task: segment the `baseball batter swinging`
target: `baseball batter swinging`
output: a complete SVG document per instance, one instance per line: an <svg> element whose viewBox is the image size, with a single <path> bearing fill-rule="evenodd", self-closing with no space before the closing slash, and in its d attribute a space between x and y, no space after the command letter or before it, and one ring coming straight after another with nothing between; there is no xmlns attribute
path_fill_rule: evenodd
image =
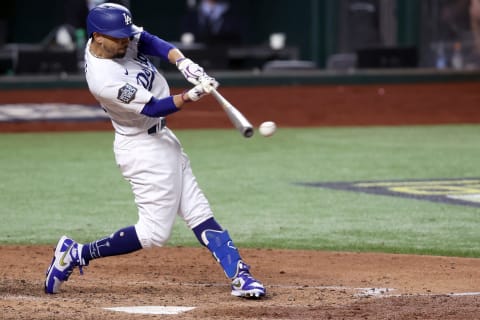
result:
<svg viewBox="0 0 480 320"><path fill-rule="evenodd" d="M115 130L114 151L116 162L123 176L130 184L135 197L139 218L136 224L117 231L107 237L85 244L81 244L65 236L61 237L56 247L53 259L46 273L45 293L57 293L62 283L67 280L75 267L87 266L92 259L123 254L154 246L162 246L168 241L177 213L192 230L201 244L208 248L231 280L231 294L240 297L260 297L266 294L265 287L250 274L248 265L243 261L228 232L217 223L207 200L197 183L192 171L189 160L176 136L165 125L165 117L179 110L186 103L198 100L218 86L218 82L171 44L133 24L131 13L127 8L117 4L105 3L91 9L87 19L87 31L89 38L85 52L85 72L89 89L110 117ZM176 95L170 95L167 82L150 61L147 56L156 56L175 64L185 77L195 87Z"/></svg>

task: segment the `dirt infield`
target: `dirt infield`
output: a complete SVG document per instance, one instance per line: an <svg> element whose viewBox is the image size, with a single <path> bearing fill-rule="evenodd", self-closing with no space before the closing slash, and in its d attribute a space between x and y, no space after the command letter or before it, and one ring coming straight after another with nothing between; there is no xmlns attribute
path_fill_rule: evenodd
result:
<svg viewBox="0 0 480 320"><path fill-rule="evenodd" d="M92 261L81 277L76 269L69 281L64 284L61 293L52 296L43 294L43 277L53 249L45 246L26 247L6 246L0 248L0 306L2 310L1 319L137 319L164 318L168 316L136 315L108 311L102 308L126 306L188 306L196 309L179 315L169 315L168 319L478 319L480 307L479 287L480 271L480 260L476 259L380 254L339 253L315 251L264 250L240 250L245 259L254 266L253 273L267 285L268 297L260 301L237 298L230 295L228 284L220 268L205 248L164 248L145 250L129 255Z"/></svg>
<svg viewBox="0 0 480 320"><path fill-rule="evenodd" d="M51 258L52 246L0 246L0 319L480 319L480 259L404 255L256 249L240 249L244 257L253 267L253 273L267 286L268 296L261 300L246 300L230 296L228 283L219 267L205 248L160 248L141 251L130 255L96 260L85 270L85 276L80 276L77 269L59 294L51 296L43 293L44 272ZM454 83L450 84L338 86L307 86L251 88L223 88L222 93L238 105L255 126L266 120L274 120L281 126L358 125L388 125L462 123L480 123L480 91L477 83ZM169 128L219 128L230 127L228 119L209 97L197 105L189 105L180 113L169 118ZM1 103L40 102L58 102L96 104L87 91L79 90L19 91L0 92ZM60 130L112 130L108 121L91 122L38 122L0 123L0 132ZM128 306L183 306L196 308L179 315L156 315L130 314L106 310L105 307L123 307Z"/></svg>

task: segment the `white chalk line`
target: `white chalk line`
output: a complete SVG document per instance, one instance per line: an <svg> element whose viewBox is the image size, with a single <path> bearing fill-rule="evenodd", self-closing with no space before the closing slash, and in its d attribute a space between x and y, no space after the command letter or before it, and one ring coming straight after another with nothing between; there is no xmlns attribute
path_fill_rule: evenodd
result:
<svg viewBox="0 0 480 320"><path fill-rule="evenodd" d="M396 294L390 295L378 296L376 297L383 298L400 297L404 298L413 297L459 297L474 296L472 297L480 296L480 292L460 292L458 293L412 293Z"/></svg>
<svg viewBox="0 0 480 320"><path fill-rule="evenodd" d="M290 285L273 284L265 287L268 288L291 289L296 290L321 290L344 291L350 291L359 292L355 295L372 296L383 295L389 292L396 291L396 288L385 288L359 287L337 286L322 286L300 285ZM217 283L190 283L182 282L180 283L165 283L165 285L180 285L196 287L225 287L228 285Z"/></svg>
<svg viewBox="0 0 480 320"><path fill-rule="evenodd" d="M7 295L9 294L0 296L0 299L3 300L25 301L44 301L49 299L46 297L29 296L25 295Z"/></svg>
<svg viewBox="0 0 480 320"><path fill-rule="evenodd" d="M298 290L321 290L344 291L355 291L355 296L372 297L406 297L413 296L411 297L420 296L449 296L453 297L462 296L480 296L480 292L461 292L455 293L451 292L447 293L410 293L392 294L392 292L397 292L399 289L393 288L358 287L340 286L321 286L299 285L289 285L273 284L265 287L268 288L291 289ZM228 285L220 283L199 283L177 282L173 282L169 283L162 283L165 285L170 285L175 286L179 285L195 287L227 287Z"/></svg>

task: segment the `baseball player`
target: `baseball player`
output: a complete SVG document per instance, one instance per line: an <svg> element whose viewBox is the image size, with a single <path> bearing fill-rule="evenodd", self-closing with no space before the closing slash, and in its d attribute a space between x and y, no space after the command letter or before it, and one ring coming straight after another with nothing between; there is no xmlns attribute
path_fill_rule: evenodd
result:
<svg viewBox="0 0 480 320"><path fill-rule="evenodd" d="M121 5L110 3L104 3L92 9L87 18L87 33L89 38L85 52L85 64L86 79L90 91L110 117L115 130L114 151L116 162L123 176L130 184L135 197L139 217L136 224L119 230L107 237L85 244L81 244L65 236L61 237L56 247L53 259L46 273L45 293L57 293L62 283L67 280L75 267L87 266L92 259L125 254L153 246L163 246L168 241L177 213L192 230L200 243L208 248L231 281L231 294L240 297L263 297L266 292L264 286L251 275L250 268L242 259L227 230L223 229L214 218L210 205L197 183L192 171L189 160L176 136L166 126L165 117L180 110L187 103L198 100L218 87L218 82L206 74L202 68L187 58L171 44L133 24L130 11ZM176 64L179 70L194 87L180 94L170 95L167 82L150 61L147 55L156 56Z"/></svg>

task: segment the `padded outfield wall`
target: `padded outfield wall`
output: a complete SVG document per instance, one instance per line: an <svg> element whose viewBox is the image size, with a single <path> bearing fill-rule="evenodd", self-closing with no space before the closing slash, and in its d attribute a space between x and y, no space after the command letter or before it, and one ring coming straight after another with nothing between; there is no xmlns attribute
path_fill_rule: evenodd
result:
<svg viewBox="0 0 480 320"><path fill-rule="evenodd" d="M281 72L263 73L239 72L235 73L219 72L213 74L221 83L221 92L239 108L256 126L266 120L274 120L282 127L313 126L391 125L467 123L480 123L480 110L478 106L480 99L480 72L440 72L432 70L387 71L365 71L346 74L336 74L325 72ZM60 103L99 106L89 92L82 76L60 78L55 76L41 77L0 77L0 104L23 104ZM169 116L169 126L173 128L220 128L231 127L229 121L212 97L207 97L196 104L187 106L182 112ZM95 130L102 129L111 130L110 122L104 121L53 123L46 121L29 122L15 121L0 123L0 131L36 130ZM180 92L189 85L178 73L166 74L172 86L172 93Z"/></svg>

